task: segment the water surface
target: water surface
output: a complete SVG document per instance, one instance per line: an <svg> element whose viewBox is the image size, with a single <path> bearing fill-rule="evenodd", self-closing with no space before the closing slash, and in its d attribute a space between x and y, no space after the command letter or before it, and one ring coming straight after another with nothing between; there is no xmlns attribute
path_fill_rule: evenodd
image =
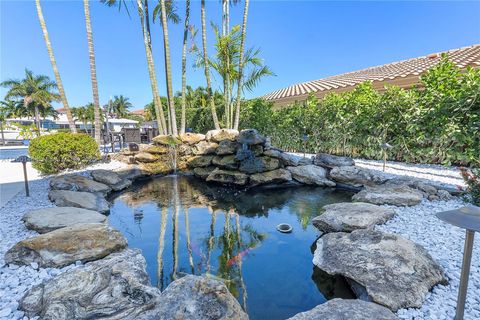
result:
<svg viewBox="0 0 480 320"><path fill-rule="evenodd" d="M171 176L153 180L137 185L115 199L110 212L109 222L126 236L130 247L141 248L147 262L147 270L151 278L152 285L156 285L163 290L174 280L186 274L203 274L222 279L252 319L285 319L299 312L308 310L334 297L353 298L352 293L342 278L329 276L312 265L312 250L319 233L311 224L311 219L319 214L322 206L332 203L350 201L352 195L344 191L314 187L303 187L267 190L254 189L249 191L233 190L210 185L193 177ZM289 234L278 233L276 226L281 223L290 223L293 227L293 232Z"/></svg>

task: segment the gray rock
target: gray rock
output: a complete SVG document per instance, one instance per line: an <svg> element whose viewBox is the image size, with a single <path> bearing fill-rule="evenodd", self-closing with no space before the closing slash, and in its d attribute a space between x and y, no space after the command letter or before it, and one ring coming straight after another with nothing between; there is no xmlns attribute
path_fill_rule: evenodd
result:
<svg viewBox="0 0 480 320"><path fill-rule="evenodd" d="M179 144L182 142L179 138L172 135L158 135L152 139L153 144L157 145L166 146L174 146Z"/></svg>
<svg viewBox="0 0 480 320"><path fill-rule="evenodd" d="M46 233L61 228L76 224L89 223L106 223L107 217L95 211L72 207L52 207L48 208L31 211L25 214L22 219L28 229L34 230L40 233Z"/></svg>
<svg viewBox="0 0 480 320"><path fill-rule="evenodd" d="M196 156L192 157L187 160L187 164L190 168L205 167L210 166L212 162L213 156L209 155L211 156Z"/></svg>
<svg viewBox="0 0 480 320"><path fill-rule="evenodd" d="M205 179L217 168L213 166L209 166L207 167L197 167L193 169L194 175L202 179Z"/></svg>
<svg viewBox="0 0 480 320"><path fill-rule="evenodd" d="M149 176L148 172L145 171L140 168L136 165L131 165L126 168L122 168L122 169L116 171L116 172L122 179L127 180L135 181L135 180L144 178Z"/></svg>
<svg viewBox="0 0 480 320"><path fill-rule="evenodd" d="M74 269L61 274L29 290L20 303L20 309L26 312L29 317L37 316L43 319L59 320L64 319L123 319L127 320L142 319L148 319L145 315L149 313L160 304L160 290L149 285L149 278L146 272L146 263L139 249L128 249L121 252L114 253L105 258Z"/></svg>
<svg viewBox="0 0 480 320"><path fill-rule="evenodd" d="M387 178L380 174L368 169L355 166L342 166L340 167L334 167L330 172L330 178L337 182L355 187L370 186L381 184L386 182Z"/></svg>
<svg viewBox="0 0 480 320"><path fill-rule="evenodd" d="M216 166L221 168L233 170L238 169L239 164L236 160L234 155L227 155L225 156L215 156L212 160L212 164Z"/></svg>
<svg viewBox="0 0 480 320"><path fill-rule="evenodd" d="M218 146L218 144L214 142L202 141L195 145L195 146L193 149L193 153L196 155L206 155L213 154L215 153Z"/></svg>
<svg viewBox="0 0 480 320"><path fill-rule="evenodd" d="M216 182L229 185L234 185L243 186L248 183L248 175L244 173L237 171L225 170L217 168L209 174L205 181L212 182Z"/></svg>
<svg viewBox="0 0 480 320"><path fill-rule="evenodd" d="M321 304L310 310L305 312L299 313L287 320L368 320L378 319L381 320L395 320L400 319L388 309L375 303L354 299L334 299L322 304Z"/></svg>
<svg viewBox="0 0 480 320"><path fill-rule="evenodd" d="M238 145L236 141L228 140L224 140L218 143L220 144L216 150L216 154L219 155L228 155L233 154L236 152Z"/></svg>
<svg viewBox="0 0 480 320"><path fill-rule="evenodd" d="M63 175L55 177L50 180L50 188L53 190L61 190L78 191L96 193L101 193L105 194L111 191L110 187L102 183L97 182L89 178L79 175L73 174L68 175Z"/></svg>
<svg viewBox="0 0 480 320"><path fill-rule="evenodd" d="M119 191L129 187L133 183L127 179L122 179L118 173L110 170L99 169L97 170L93 170L91 173L92 178L96 181L107 185L115 191Z"/></svg>
<svg viewBox="0 0 480 320"><path fill-rule="evenodd" d="M324 153L318 153L315 157L314 164L320 166L328 168L338 167L345 166L355 166L355 163L353 159L348 157L338 156L328 154Z"/></svg>
<svg viewBox="0 0 480 320"><path fill-rule="evenodd" d="M202 134L196 133L185 133L180 136L181 141L184 143L191 145L195 144L206 139L206 136Z"/></svg>
<svg viewBox="0 0 480 320"><path fill-rule="evenodd" d="M378 186L372 187L367 187L363 190L353 196L352 199L356 201L365 202L380 205L386 204L398 206L411 206L419 204L423 200L423 195L420 191L416 190L404 185L396 186L398 185L382 185Z"/></svg>
<svg viewBox="0 0 480 320"><path fill-rule="evenodd" d="M303 158L290 154L286 153L280 150L274 149L271 149L264 151L264 155L280 159L285 166L298 166L300 161Z"/></svg>
<svg viewBox="0 0 480 320"><path fill-rule="evenodd" d="M352 203L339 203L327 205L322 208L326 211L312 220L313 225L323 232L350 232L357 229L363 229L370 228L378 224L382 224L394 217L395 213L393 209L383 207L368 203L356 202Z"/></svg>
<svg viewBox="0 0 480 320"><path fill-rule="evenodd" d="M302 183L310 185L326 186L333 187L336 185L335 182L331 181L326 177L327 173L325 169L321 167L313 165L306 165L300 166L295 167L291 166L285 168L290 171L292 175L292 178Z"/></svg>
<svg viewBox="0 0 480 320"><path fill-rule="evenodd" d="M238 136L237 141L238 143L248 145L265 144L266 140L267 139L256 130L254 129L244 129L246 130L242 130Z"/></svg>
<svg viewBox="0 0 480 320"><path fill-rule="evenodd" d="M97 211L101 213L109 212L109 204L102 195L86 192L80 192L64 190L53 190L49 192L49 199L53 202L60 207L74 207L83 208L89 210Z"/></svg>
<svg viewBox="0 0 480 320"><path fill-rule="evenodd" d="M220 142L225 140L229 140L233 141L237 138L239 134L238 130L230 129L220 129L218 130L211 130L207 132L206 137L207 141Z"/></svg>
<svg viewBox="0 0 480 320"><path fill-rule="evenodd" d="M409 240L397 235L384 233L370 229L362 229L347 233L328 233L319 238L314 256L313 263L321 269L332 275L341 275L353 281L359 286L363 287L371 300L387 307L394 311L403 308L421 307L429 290L438 283L447 284L442 268L437 264L423 247Z"/></svg>
<svg viewBox="0 0 480 320"><path fill-rule="evenodd" d="M247 315L242 309L240 305L222 282L205 276L201 277L192 275L188 275L171 283L161 295L161 302L158 306L156 312L155 319L164 320L178 319L187 320L234 320L248 319Z"/></svg>
<svg viewBox="0 0 480 320"><path fill-rule="evenodd" d="M242 172L248 173L250 174L263 172L270 171L274 170L280 167L280 162L278 159L264 156L260 157L255 157L251 159L247 159L240 162L239 170Z"/></svg>
<svg viewBox="0 0 480 320"><path fill-rule="evenodd" d="M5 262L10 263L28 265L33 262L38 263L40 267L62 267L78 261L93 261L104 257L111 253L125 248L127 244L126 240L120 232L105 224L79 224L59 229L37 236L20 241L5 253Z"/></svg>
<svg viewBox="0 0 480 320"><path fill-rule="evenodd" d="M438 190L437 193L438 198L441 200L451 200L453 198L451 194L448 191L444 190Z"/></svg>
<svg viewBox="0 0 480 320"><path fill-rule="evenodd" d="M292 180L291 172L285 169L276 169L278 170L269 171L261 173L252 174L250 177L250 185L254 186L266 184L277 183L282 183L287 182Z"/></svg>
<svg viewBox="0 0 480 320"><path fill-rule="evenodd" d="M142 163L149 163L156 162L159 158L155 155L151 153L143 152L141 152L135 155L135 160Z"/></svg>

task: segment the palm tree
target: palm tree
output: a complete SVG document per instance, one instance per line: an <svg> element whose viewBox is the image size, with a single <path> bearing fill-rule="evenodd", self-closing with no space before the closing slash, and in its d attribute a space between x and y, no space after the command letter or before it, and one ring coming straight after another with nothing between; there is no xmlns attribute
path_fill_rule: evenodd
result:
<svg viewBox="0 0 480 320"><path fill-rule="evenodd" d="M157 80L156 76L151 44L151 38L149 22L148 5L148 0L136 0L137 10L140 20L141 27L144 43L151 87L155 109L157 123L159 131L164 134L167 134L167 125L159 93ZM117 5L121 10L122 3L126 2L123 0L101 0L101 2L109 6Z"/></svg>
<svg viewBox="0 0 480 320"><path fill-rule="evenodd" d="M62 81L57 67L56 61L51 44L49 37L40 2L40 0L36 0L36 8L43 34L50 60L53 70L58 88L63 106L64 106L67 117L69 124L70 130L74 133L76 133L76 129L66 95L64 89Z"/></svg>
<svg viewBox="0 0 480 320"><path fill-rule="evenodd" d="M166 7L165 0L160 0L161 18L162 27L163 33L164 46L166 83L167 91L167 98L170 117L170 134L177 135L178 133L177 128L176 117L172 84L171 64L170 57L170 52L168 31L167 16L167 11ZM169 16L171 17L173 13L173 4L172 0L168 1L169 5Z"/></svg>
<svg viewBox="0 0 480 320"><path fill-rule="evenodd" d="M97 144L101 145L101 139L100 112L100 108L97 79L96 72L95 55L94 50L92 30L91 25L89 5L89 0L84 0L84 7L86 27L88 47L89 51L90 72L91 76L93 98L94 112L94 127L95 139Z"/></svg>
<svg viewBox="0 0 480 320"><path fill-rule="evenodd" d="M132 107L132 105L129 100L129 98L125 97L122 95L117 96L115 95L112 103L110 112L114 114L116 118L121 118L125 117L128 113L128 109Z"/></svg>
<svg viewBox="0 0 480 320"><path fill-rule="evenodd" d="M12 116L15 112L16 106L16 102L12 100L8 100L2 101L0 101L0 129L2 141L2 144L5 145L6 143L4 135L4 128L3 126L6 119Z"/></svg>
<svg viewBox="0 0 480 320"><path fill-rule="evenodd" d="M242 31L240 51L239 66L238 76L237 93L235 120L234 125L234 129L238 130L239 126L240 114L241 92L242 88L243 73L243 69L244 65L243 64L245 40L246 36L246 30L247 18L248 14L249 0L245 0L245 4L243 18Z"/></svg>
<svg viewBox="0 0 480 320"><path fill-rule="evenodd" d="M204 65L205 74L207 85L207 89L209 97L211 111L215 129L220 129L220 125L218 120L212 89L209 68L207 48L206 30L205 13L205 0L201 0L201 13L202 35L203 57L205 62Z"/></svg>
<svg viewBox="0 0 480 320"><path fill-rule="evenodd" d="M40 109L50 106L52 101L60 101L60 95L54 91L57 87L56 83L50 80L49 76L41 75L35 76L32 71L25 69L25 79L19 80L12 79L2 82L0 85L9 89L4 99L17 99L20 107L27 109L33 108L34 116L38 132L40 129Z"/></svg>
<svg viewBox="0 0 480 320"><path fill-rule="evenodd" d="M186 8L185 19L183 39L182 56L182 86L181 97L182 101L181 110L181 126L180 133L183 134L185 133L186 123L186 64L187 44L189 24L190 10L190 0L186 0Z"/></svg>

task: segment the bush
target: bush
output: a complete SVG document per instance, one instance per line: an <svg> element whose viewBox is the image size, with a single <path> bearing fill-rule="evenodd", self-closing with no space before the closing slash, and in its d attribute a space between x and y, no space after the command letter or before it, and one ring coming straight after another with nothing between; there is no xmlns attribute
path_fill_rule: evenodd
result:
<svg viewBox="0 0 480 320"><path fill-rule="evenodd" d="M30 142L29 153L33 161L32 166L44 174L53 174L68 169L79 169L100 159L100 154L98 146L93 138L85 134L61 133L56 133L35 138Z"/></svg>
<svg viewBox="0 0 480 320"><path fill-rule="evenodd" d="M469 170L464 167L460 168L462 176L467 186L466 190L468 195L469 195L466 200L477 206L480 206L480 169L473 169Z"/></svg>

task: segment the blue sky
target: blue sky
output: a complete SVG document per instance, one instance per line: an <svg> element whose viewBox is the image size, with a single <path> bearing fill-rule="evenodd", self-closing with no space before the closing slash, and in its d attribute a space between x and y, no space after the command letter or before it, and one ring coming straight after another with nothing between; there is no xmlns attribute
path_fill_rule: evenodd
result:
<svg viewBox="0 0 480 320"><path fill-rule="evenodd" d="M261 47L261 56L277 76L264 79L257 88L245 96L255 97L297 82L311 80L454 48L480 43L480 2L386 1L335 1L261 1L251 0L247 32L247 46ZM137 110L152 100L143 44L139 22L135 11L130 9L131 16L93 0L90 5L101 103L105 103L111 96L121 94L129 97ZM42 0L43 11L69 102L73 106L83 105L92 100L84 17L82 1L52 1ZM0 79L21 78L26 67L39 74L53 75L36 13L34 1L10 1L0 0L1 24ZM170 35L174 91L181 89L181 46L183 29L181 24L169 27ZM162 35L160 26L157 22L153 27L153 39L154 55L161 94L165 96ZM194 57L189 55L188 84L194 87L205 84L203 72L192 68ZM207 20L220 24L221 14L220 0L207 1ZM191 23L200 28L200 1L192 1ZM232 24L240 24L243 7L243 2L231 9ZM177 1L179 14L184 15L184 1ZM209 29L208 40L212 46L213 34ZM214 86L220 89L220 82L216 81ZM2 99L6 89L0 89ZM201 39L197 37L198 46Z"/></svg>

